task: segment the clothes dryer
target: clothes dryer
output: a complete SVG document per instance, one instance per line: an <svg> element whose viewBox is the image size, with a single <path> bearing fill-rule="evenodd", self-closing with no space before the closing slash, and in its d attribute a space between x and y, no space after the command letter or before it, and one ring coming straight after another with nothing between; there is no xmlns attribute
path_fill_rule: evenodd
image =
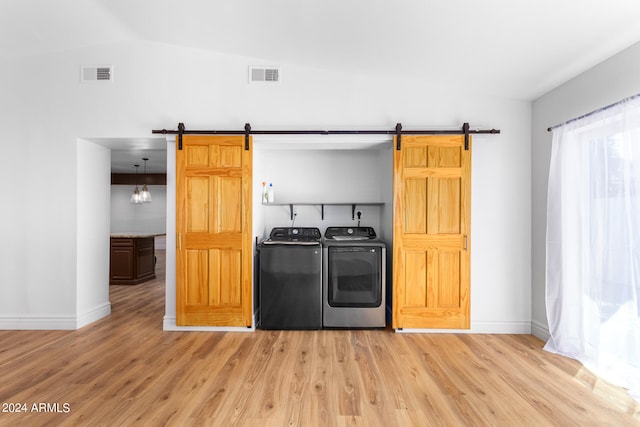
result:
<svg viewBox="0 0 640 427"><path fill-rule="evenodd" d="M385 312L386 308L386 248L385 243L377 239L374 229L370 227L327 227L323 241L323 279L322 292L323 316L322 326L328 328L382 328L386 326Z"/></svg>

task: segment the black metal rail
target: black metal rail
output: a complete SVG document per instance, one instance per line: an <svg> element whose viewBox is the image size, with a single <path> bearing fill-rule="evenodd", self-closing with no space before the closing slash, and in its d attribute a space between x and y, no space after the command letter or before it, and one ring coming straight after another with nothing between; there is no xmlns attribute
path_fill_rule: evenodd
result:
<svg viewBox="0 0 640 427"><path fill-rule="evenodd" d="M555 129L570 123L583 119L600 112L605 111L612 108L617 106L622 103L627 102L639 98L640 94L638 94L626 98L617 102L595 110L572 119L566 121L560 124L546 128L548 132L552 131Z"/></svg>
<svg viewBox="0 0 640 427"><path fill-rule="evenodd" d="M461 129L435 130L404 130L399 122L393 130L253 130L250 124L246 123L243 130L187 130L183 123L178 123L178 130L152 130L152 134L175 134L179 136L178 141L178 149L182 150L182 135L245 135L245 149L248 149L249 139L249 135L395 135L397 144L396 149L400 151L402 135L465 135L465 149L469 150L469 135L474 134L499 134L501 130L493 129L470 129L469 123L464 123Z"/></svg>

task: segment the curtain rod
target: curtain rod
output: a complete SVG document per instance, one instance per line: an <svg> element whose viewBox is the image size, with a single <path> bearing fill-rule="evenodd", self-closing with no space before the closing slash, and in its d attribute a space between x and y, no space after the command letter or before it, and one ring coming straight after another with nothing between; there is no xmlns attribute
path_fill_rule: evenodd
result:
<svg viewBox="0 0 640 427"><path fill-rule="evenodd" d="M248 145L248 135L338 135L342 134L361 135L395 135L399 137L403 134L408 135L465 135L465 149L468 149L468 135L473 134L499 134L501 130L493 129L470 129L469 123L464 123L461 129L435 130L403 130L402 126L399 122L393 130L253 130L248 122L243 130L187 130L183 123L178 123L178 130L152 130L152 134L175 134L180 136L189 134L200 135L245 135L247 139L245 144ZM398 150L400 146L400 138L397 139Z"/></svg>
<svg viewBox="0 0 640 427"><path fill-rule="evenodd" d="M632 96L628 97L614 103L601 108L595 110L580 116L566 121L562 123L548 128L547 131L551 131L557 128L576 121L590 116L600 112L605 111L618 105L640 97L640 93Z"/></svg>

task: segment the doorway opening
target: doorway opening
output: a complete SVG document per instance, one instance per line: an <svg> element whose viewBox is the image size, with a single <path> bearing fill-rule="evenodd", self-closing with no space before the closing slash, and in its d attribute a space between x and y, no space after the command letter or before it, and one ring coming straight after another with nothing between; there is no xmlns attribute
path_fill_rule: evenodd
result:
<svg viewBox="0 0 640 427"><path fill-rule="evenodd" d="M148 284L161 288L164 303L166 291L166 233L168 208L175 198L167 197L167 186L149 186L153 197L151 204L133 205L128 202L135 185L111 185L111 173L134 172L134 164L143 164L143 157L152 160L147 165L147 173L167 173L167 139L159 138L78 138L78 186L77 190L78 210L78 226L77 230L78 248L77 258L78 272L78 307L80 316L78 328L112 313L109 280L109 244L111 234L115 232L131 232L159 234L163 236L157 240L156 261L156 279ZM91 202L87 202L87 189L90 189ZM130 287L145 286L145 282ZM88 312L89 316L82 314Z"/></svg>

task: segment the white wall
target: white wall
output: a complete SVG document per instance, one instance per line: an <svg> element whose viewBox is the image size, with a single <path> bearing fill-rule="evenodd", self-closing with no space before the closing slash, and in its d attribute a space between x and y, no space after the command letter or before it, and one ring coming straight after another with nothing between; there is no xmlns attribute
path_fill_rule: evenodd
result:
<svg viewBox="0 0 640 427"><path fill-rule="evenodd" d="M532 315L533 333L542 338L548 338L548 324L546 316L545 291L545 266L546 252L545 248L547 188L552 136L548 128L626 98L640 93L640 42L536 100L533 104L532 186Z"/></svg>
<svg viewBox="0 0 640 427"><path fill-rule="evenodd" d="M126 137L149 137L151 129L175 128L180 120L190 129L241 129L246 121L255 129L310 128L392 128L401 121L405 128L458 127L465 121L475 126L500 128L503 134L474 138L472 189L472 331L528 332L531 316L530 260L531 146L531 107L529 102L486 96L479 87L476 93L464 92L432 82L407 79L388 79L279 64L286 78L276 85L248 85L247 66L274 62L144 42L106 45L1 62L4 76L0 81L0 110L7 124L0 173L2 193L16 211L3 212L0 224L4 256L0 261L0 320L34 319L44 315L78 317L75 301L77 286L77 181L85 178L77 174L77 138ZM80 64L113 64L115 81L105 84L79 84ZM174 238L167 226L167 259ZM167 315L176 308L167 292ZM168 176L167 205L173 202ZM20 185L16 185L16 176L24 177ZM167 276L172 275L172 266L167 265Z"/></svg>
<svg viewBox="0 0 640 427"><path fill-rule="evenodd" d="M110 191L111 207L110 212L111 222L110 229L112 233L131 232L157 234L165 233L166 227L166 209L167 205L166 194L166 185L147 185L152 197L152 203L136 204L130 203L130 198L135 186L133 185L110 185ZM138 186L140 191L143 186Z"/></svg>
<svg viewBox="0 0 640 427"><path fill-rule="evenodd" d="M104 212L108 211L110 202L109 197L111 154L109 149L80 139L77 144L78 176L84 178L77 180L77 256L77 290L76 313L74 329L93 322L109 314L111 310L109 295L109 217L105 215L94 215L95 211Z"/></svg>
<svg viewBox="0 0 640 427"><path fill-rule="evenodd" d="M319 150L280 150L258 149L260 144L258 140L254 154L254 192L260 194L263 181L273 185L276 203L298 202L303 203L343 203L366 202L392 203L391 194L382 194L383 178L378 167L381 150L363 149ZM324 207L324 221L322 217L321 206L294 205L295 225L303 227L318 227L323 234L327 226L340 226L357 225L357 216L354 221L351 214L352 206L328 205ZM265 206L258 202L254 206L254 216L262 217L267 233L274 227L286 227L292 224L289 206ZM356 210L362 213L361 225L380 229L380 218L381 206L356 205ZM392 163L392 156L387 160Z"/></svg>

